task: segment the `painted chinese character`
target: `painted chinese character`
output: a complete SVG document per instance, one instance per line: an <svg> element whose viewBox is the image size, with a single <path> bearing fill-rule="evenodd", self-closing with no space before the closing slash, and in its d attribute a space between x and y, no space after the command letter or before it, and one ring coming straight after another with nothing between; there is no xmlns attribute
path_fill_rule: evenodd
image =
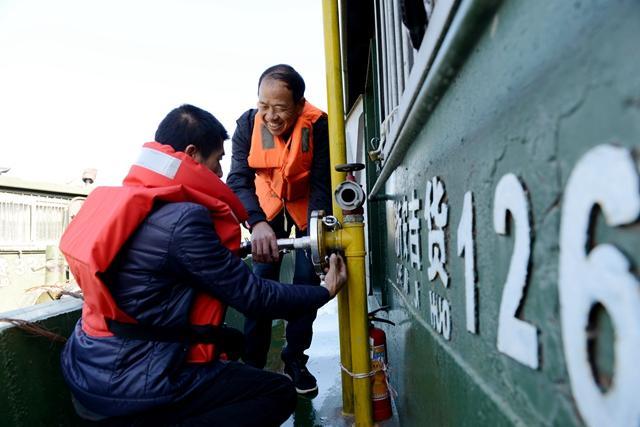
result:
<svg viewBox="0 0 640 427"><path fill-rule="evenodd" d="M402 250L401 246L402 242L401 237L402 226L401 221L402 216L400 211L401 207L401 203L396 201L393 203L394 211L394 215L395 231L394 235L395 251L397 258L401 258Z"/></svg>
<svg viewBox="0 0 640 427"><path fill-rule="evenodd" d="M403 290L406 294L410 294L411 289L410 291L409 273L408 269L403 264L396 264L396 281L395 281L397 288Z"/></svg>
<svg viewBox="0 0 640 427"><path fill-rule="evenodd" d="M409 240L408 245L408 250L410 262L413 267L421 271L421 257L420 234L420 221L418 217L418 212L421 207L421 202L417 195L417 191L414 189L412 199L408 204L408 223L409 231L408 236Z"/></svg>
<svg viewBox="0 0 640 427"><path fill-rule="evenodd" d="M410 287L409 276L409 272L407 268L405 267L404 266L403 279L403 289L406 294L409 295L411 291Z"/></svg>
<svg viewBox="0 0 640 427"><path fill-rule="evenodd" d="M448 285L448 274L446 270L446 246L444 231L448 221L448 206L444 199L445 191L443 182L437 177L433 177L432 180L427 182L425 204L424 216L427 221L428 233L428 252L429 266L427 270L429 280L433 281L438 275L446 288Z"/></svg>
<svg viewBox="0 0 640 427"><path fill-rule="evenodd" d="M402 203L402 220L403 218L402 225L402 259L406 261L409 259L409 253L408 249L409 241L409 235L408 212L408 203L406 197L404 197Z"/></svg>
<svg viewBox="0 0 640 427"><path fill-rule="evenodd" d="M396 266L396 278L395 283L398 289L402 289L404 277L404 269L402 265L398 263Z"/></svg>
<svg viewBox="0 0 640 427"><path fill-rule="evenodd" d="M395 244L396 256L401 259L404 260L408 259L408 233L409 231L407 217L408 208L406 198L404 196L402 200L394 203L395 213Z"/></svg>

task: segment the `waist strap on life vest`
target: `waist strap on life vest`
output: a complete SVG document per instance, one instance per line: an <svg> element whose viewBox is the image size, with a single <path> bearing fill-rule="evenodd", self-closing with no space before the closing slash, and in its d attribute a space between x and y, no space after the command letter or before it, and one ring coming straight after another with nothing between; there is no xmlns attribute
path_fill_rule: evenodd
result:
<svg viewBox="0 0 640 427"><path fill-rule="evenodd" d="M161 327L149 325L126 323L111 319L106 321L110 330L116 337L148 341L183 343L187 345L202 344L215 344L216 357L226 360L237 360L242 356L244 344L244 336L242 332L225 324L217 325L189 325L185 327Z"/></svg>

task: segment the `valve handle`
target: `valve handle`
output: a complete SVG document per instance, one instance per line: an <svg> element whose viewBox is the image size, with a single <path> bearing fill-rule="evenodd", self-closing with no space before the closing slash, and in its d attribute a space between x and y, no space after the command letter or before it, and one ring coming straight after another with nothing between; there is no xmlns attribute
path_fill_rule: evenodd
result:
<svg viewBox="0 0 640 427"><path fill-rule="evenodd" d="M340 164L335 166L335 170L339 172L353 172L361 170L365 168L365 165L362 163L349 163L345 164Z"/></svg>
<svg viewBox="0 0 640 427"><path fill-rule="evenodd" d="M369 316L368 318L370 322L380 322L389 324L394 326L396 325L395 323L391 321L386 319L380 318L373 316Z"/></svg>
<svg viewBox="0 0 640 427"><path fill-rule="evenodd" d="M375 316L375 314L381 311L388 311L389 307L388 305L385 305L373 311L368 313L368 318L370 322L375 322L373 321L386 323L394 326L396 325L395 323L389 320L381 318Z"/></svg>
<svg viewBox="0 0 640 427"><path fill-rule="evenodd" d="M387 305L383 306L382 306L377 309L373 311L368 313L368 316L372 316L381 311L387 311L389 310L389 306Z"/></svg>

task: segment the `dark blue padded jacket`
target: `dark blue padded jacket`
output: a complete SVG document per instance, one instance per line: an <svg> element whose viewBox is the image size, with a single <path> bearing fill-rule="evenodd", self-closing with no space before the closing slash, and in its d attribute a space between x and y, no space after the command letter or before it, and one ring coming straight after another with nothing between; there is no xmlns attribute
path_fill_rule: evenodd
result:
<svg viewBox="0 0 640 427"><path fill-rule="evenodd" d="M119 308L142 323L157 326L187 326L190 309L197 292L206 292L250 317L292 318L320 307L330 299L328 291L322 286L289 286L255 276L248 267L221 244L206 208L194 203L169 203L156 208L127 242L105 276L104 280ZM80 320L64 348L61 358L63 374L75 398L87 409L106 416L125 415L148 410L161 405L178 402L212 383L226 362L217 361L206 364L185 363L186 347L181 343L154 342L115 337L93 338L83 333Z"/></svg>

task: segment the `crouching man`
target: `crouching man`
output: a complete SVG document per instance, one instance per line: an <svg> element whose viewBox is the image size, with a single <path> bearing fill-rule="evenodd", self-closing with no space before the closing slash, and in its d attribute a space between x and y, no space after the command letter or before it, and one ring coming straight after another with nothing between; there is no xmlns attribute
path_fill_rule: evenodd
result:
<svg viewBox="0 0 640 427"><path fill-rule="evenodd" d="M222 325L227 304L248 316L294 319L318 308L334 297L346 281L346 266L340 256L332 255L324 286L290 286L256 276L234 253L240 242L240 223L248 217L240 201L221 180L220 160L224 154L223 141L229 137L222 125L209 113L189 104L172 110L158 127L154 142L145 144L138 159L120 187L99 187L92 192L62 238L60 246L84 294L83 314L62 353L62 372L71 390L75 407L81 417L107 424L128 425L278 426L295 410L296 390L288 377L227 360L238 356L242 346L242 336Z"/></svg>

